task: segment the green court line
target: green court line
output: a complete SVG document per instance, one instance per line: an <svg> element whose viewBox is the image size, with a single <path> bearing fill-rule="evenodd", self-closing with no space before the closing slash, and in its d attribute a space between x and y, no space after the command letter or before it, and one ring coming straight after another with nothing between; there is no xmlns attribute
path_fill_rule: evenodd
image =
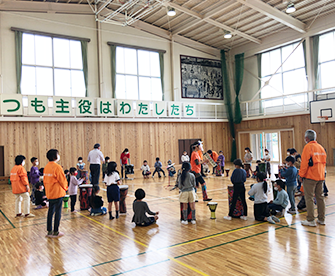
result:
<svg viewBox="0 0 335 276"><path fill-rule="evenodd" d="M14 225L3 212L4 211L0 210L1 213L5 218L11 225L13 228L16 228Z"/></svg>
<svg viewBox="0 0 335 276"><path fill-rule="evenodd" d="M329 238L334 239L335 239L335 237L334 237L327 235L323 234L310 231L302 229L298 229L293 227L288 227L286 228L292 229L297 231L301 231L306 232L312 234L314 234L320 236Z"/></svg>
<svg viewBox="0 0 335 276"><path fill-rule="evenodd" d="M110 275L112 276L115 276L123 274L134 271L142 269L148 267L161 263L168 261L170 260L168 259L164 259L166 260L161 261L151 264L150 264L140 267L126 271L115 274Z"/></svg>

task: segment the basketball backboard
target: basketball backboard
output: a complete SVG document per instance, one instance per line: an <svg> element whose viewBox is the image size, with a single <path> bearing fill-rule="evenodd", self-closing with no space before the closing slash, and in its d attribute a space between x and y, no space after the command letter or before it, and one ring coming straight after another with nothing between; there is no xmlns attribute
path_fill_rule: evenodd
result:
<svg viewBox="0 0 335 276"><path fill-rule="evenodd" d="M326 115L329 119L325 121L328 122L335 122L335 99L326 99L328 100L311 101L310 104L310 120L312 124L315 123L320 123L320 119L319 118L320 116L325 117Z"/></svg>

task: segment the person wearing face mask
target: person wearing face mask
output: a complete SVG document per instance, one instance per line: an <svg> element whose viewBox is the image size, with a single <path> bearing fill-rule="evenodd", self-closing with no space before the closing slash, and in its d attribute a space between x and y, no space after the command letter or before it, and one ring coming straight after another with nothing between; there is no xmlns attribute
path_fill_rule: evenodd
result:
<svg viewBox="0 0 335 276"><path fill-rule="evenodd" d="M16 218L21 217L28 217L26 218L34 217L34 215L30 213L29 192L29 184L27 174L27 172L24 167L26 158L22 155L15 156L15 165L12 169L10 175L11 187L12 185L12 191L15 196L15 206ZM21 202L23 199L23 210L24 214L22 214L21 209Z"/></svg>
<svg viewBox="0 0 335 276"><path fill-rule="evenodd" d="M82 178L78 180L77 177L78 172L77 172L76 168L72 167L70 169L70 177L68 193L70 195L71 203L71 213L73 213L77 212L75 209L75 205L77 198L78 185L82 184L84 180L84 178Z"/></svg>
<svg viewBox="0 0 335 276"><path fill-rule="evenodd" d="M83 162L83 158L81 157L78 158L77 169L78 173L77 175L77 179L83 178L82 177L82 173L80 172L85 171L85 163Z"/></svg>
<svg viewBox="0 0 335 276"><path fill-rule="evenodd" d="M314 211L313 199L315 194L317 204L318 216L317 222L321 225L325 225L325 203L323 193L323 183L325 179L325 171L326 161L327 155L324 148L320 144L316 142L316 131L308 129L305 133L305 140L306 144L303 150L301 157L301 164L299 172L299 176L303 183L303 187L304 193L307 209L307 219L300 223L305 226L316 226Z"/></svg>
<svg viewBox="0 0 335 276"><path fill-rule="evenodd" d="M99 185L100 172L100 168L101 162L104 162L104 156L100 149L101 148L99 143L98 143L94 145L94 149L90 151L88 157L88 161L90 164L90 168L92 179L91 183L94 185Z"/></svg>
<svg viewBox="0 0 335 276"><path fill-rule="evenodd" d="M39 181L41 174L38 168L39 163L38 158L34 157L33 156L30 160L32 164L32 168L31 166L29 177L30 175L30 182L32 186L32 190L30 198L33 205L35 205L35 195L36 185Z"/></svg>
<svg viewBox="0 0 335 276"><path fill-rule="evenodd" d="M127 164L130 164L130 156L128 148L124 148L126 149L121 153L120 159L121 169L121 176L123 180L123 173L125 170L125 179L127 179L128 178L126 173L126 169L125 168Z"/></svg>
<svg viewBox="0 0 335 276"><path fill-rule="evenodd" d="M68 190L68 183L64 174L62 167L57 163L60 159L59 153L57 149L50 149L47 153L46 157L49 161L44 170L44 176L43 180L45 188L45 192L47 197L49 201L49 206L47 218L47 237L54 238L60 237L65 234L59 231L59 227L61 216L63 198ZM54 216L54 227L52 227L52 222Z"/></svg>

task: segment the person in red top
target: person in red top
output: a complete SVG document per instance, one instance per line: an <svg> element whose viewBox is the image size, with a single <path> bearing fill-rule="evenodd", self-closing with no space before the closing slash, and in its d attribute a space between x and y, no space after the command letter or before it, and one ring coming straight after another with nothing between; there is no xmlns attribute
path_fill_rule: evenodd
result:
<svg viewBox="0 0 335 276"><path fill-rule="evenodd" d="M208 150L207 152L211 157L213 160L213 161L217 163L218 156L219 156L217 152L216 151ZM213 173L211 174L215 174L215 168L217 167L213 167Z"/></svg>
<svg viewBox="0 0 335 276"><path fill-rule="evenodd" d="M203 199L205 201L209 201L213 199L208 198L206 186L206 184L202 176L201 175L201 164L207 162L205 161L201 161L200 157L198 153L200 143L198 142L192 146L193 152L192 150L191 161L191 169L196 178L197 186L198 186L199 181L202 187Z"/></svg>
<svg viewBox="0 0 335 276"><path fill-rule="evenodd" d="M15 194L15 207L16 217L34 217L34 215L30 213L30 203L29 188L29 184L27 174L27 172L23 166L25 165L25 156L21 155L15 156L15 165L12 169L10 174L10 178L12 189L13 194ZM24 215L22 214L21 209L21 202L23 198L23 207Z"/></svg>
<svg viewBox="0 0 335 276"><path fill-rule="evenodd" d="M49 208L47 218L47 237L60 237L65 234L59 231L59 227L61 216L63 198L68 190L68 183L64 174L62 167L57 163L60 159L60 157L57 149L52 149L47 152L47 158L49 162L44 169L44 175L43 180L45 188L45 192L49 202ZM54 222L54 227L52 231L52 220L55 213Z"/></svg>
<svg viewBox="0 0 335 276"><path fill-rule="evenodd" d="M123 172L125 169L125 176L126 180L128 178L126 172L125 166L128 164L130 164L130 156L128 148L124 148L126 149L121 153L120 159L121 169L121 176L123 179Z"/></svg>
<svg viewBox="0 0 335 276"><path fill-rule="evenodd" d="M325 203L323 193L323 183L325 179L325 172L326 160L327 156L325 150L321 145L316 142L316 135L315 131L311 130L307 130L305 133L305 140L306 144L303 150L301 157L301 163L299 172L299 176L303 181L303 187L304 193L307 209L307 219L300 223L305 226L316 226L314 214L314 210L313 199L315 194L317 204L318 216L317 222L322 225L325 225Z"/></svg>

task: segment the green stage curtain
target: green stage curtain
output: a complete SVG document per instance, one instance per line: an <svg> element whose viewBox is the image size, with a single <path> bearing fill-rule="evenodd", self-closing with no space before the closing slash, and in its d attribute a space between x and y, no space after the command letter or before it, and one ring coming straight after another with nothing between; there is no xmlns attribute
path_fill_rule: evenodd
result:
<svg viewBox="0 0 335 276"><path fill-rule="evenodd" d="M111 65L112 89L112 98L115 98L116 96L116 46L114 45L110 45L111 53Z"/></svg>
<svg viewBox="0 0 335 276"><path fill-rule="evenodd" d="M87 52L88 42L86 41L79 41L81 42L82 58L83 70L85 86L85 95L87 98L88 94L88 65Z"/></svg>
<svg viewBox="0 0 335 276"><path fill-rule="evenodd" d="M234 123L237 124L241 123L242 119L242 115L240 105L239 96L241 88L243 82L244 68L244 53L236 55L235 56L235 90L236 94L235 101L235 110Z"/></svg>
<svg viewBox="0 0 335 276"><path fill-rule="evenodd" d="M223 84L224 99L227 110L227 114L230 128L231 135L233 140L232 143L232 148L231 161L234 161L236 158L236 149L235 130L233 114L233 108L231 100L231 94L229 80L229 74L226 59L225 52L226 51L222 50L220 51L221 55L221 68L222 72Z"/></svg>
<svg viewBox="0 0 335 276"><path fill-rule="evenodd" d="M312 62L314 77L314 89L318 89L319 87L319 36L316 36L312 37Z"/></svg>
<svg viewBox="0 0 335 276"><path fill-rule="evenodd" d="M164 102L164 53L160 52L159 53L160 69L161 84L162 90L162 99Z"/></svg>
<svg viewBox="0 0 335 276"><path fill-rule="evenodd" d="M16 71L16 77L17 93L20 94L21 94L21 89L20 84L21 86L22 70L22 40L23 32L19 31L15 31L15 53Z"/></svg>

